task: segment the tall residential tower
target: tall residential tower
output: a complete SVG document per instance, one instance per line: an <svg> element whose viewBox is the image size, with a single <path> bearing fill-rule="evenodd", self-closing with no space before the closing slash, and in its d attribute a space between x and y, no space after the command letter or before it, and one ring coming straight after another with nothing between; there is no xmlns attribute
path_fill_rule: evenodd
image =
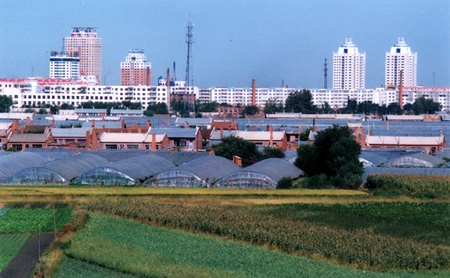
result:
<svg viewBox="0 0 450 278"><path fill-rule="evenodd" d="M417 52L412 54L410 47L408 47L403 38L398 38L397 44L392 47L390 51L386 53L385 76L385 86L392 85L396 86L400 86L400 72L403 70L402 85L406 87L413 87L417 86Z"/></svg>
<svg viewBox="0 0 450 278"><path fill-rule="evenodd" d="M52 50L50 58L50 67L49 65L50 73L50 78L61 79L80 79L80 57L73 57L69 56L64 53L59 53Z"/></svg>
<svg viewBox="0 0 450 278"><path fill-rule="evenodd" d="M345 43L342 47L339 48L337 53L333 53L333 90L354 90L361 89L365 88L365 53L360 53L357 48L352 42L351 38L346 38Z"/></svg>
<svg viewBox="0 0 450 278"><path fill-rule="evenodd" d="M71 33L71 37L65 37L65 53L69 56L73 57L78 56L80 59L80 77L96 76L95 77L99 85L101 81L101 38L97 37L96 27L72 27Z"/></svg>
<svg viewBox="0 0 450 278"><path fill-rule="evenodd" d="M142 85L151 86L151 63L147 61L147 59L144 54L144 50L140 49L130 49L127 57L126 58L125 62L121 62L121 86L133 86Z"/></svg>

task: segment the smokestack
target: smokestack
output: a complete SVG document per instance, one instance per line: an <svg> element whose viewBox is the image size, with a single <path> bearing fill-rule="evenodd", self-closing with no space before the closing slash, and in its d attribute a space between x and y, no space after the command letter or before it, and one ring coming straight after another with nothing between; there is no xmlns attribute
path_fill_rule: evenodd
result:
<svg viewBox="0 0 450 278"><path fill-rule="evenodd" d="M403 104L402 100L403 94L403 70L401 70L400 73L400 79L399 96L399 103L400 109L403 109Z"/></svg>
<svg viewBox="0 0 450 278"><path fill-rule="evenodd" d="M220 131L220 140L224 139L223 138L223 128L221 128Z"/></svg>
<svg viewBox="0 0 450 278"><path fill-rule="evenodd" d="M387 118L387 126L386 127L388 131L389 129L389 120ZM387 117L387 116L386 115L386 117Z"/></svg>
<svg viewBox="0 0 450 278"><path fill-rule="evenodd" d="M26 117L26 126L29 126L30 124L30 117Z"/></svg>
<svg viewBox="0 0 450 278"><path fill-rule="evenodd" d="M95 120L92 120L91 127L94 128L95 126Z"/></svg>
<svg viewBox="0 0 450 278"><path fill-rule="evenodd" d="M252 105L255 106L256 104L256 92L255 83L255 79L253 79L252 82Z"/></svg>
<svg viewBox="0 0 450 278"><path fill-rule="evenodd" d="M147 129L150 128L151 124L150 120L148 118L147 123Z"/></svg>
<svg viewBox="0 0 450 278"><path fill-rule="evenodd" d="M154 152L156 151L156 133L152 133L152 140L151 151Z"/></svg>
<svg viewBox="0 0 450 278"><path fill-rule="evenodd" d="M125 129L125 124L124 119L122 119L121 124L121 129Z"/></svg>
<svg viewBox="0 0 450 278"><path fill-rule="evenodd" d="M167 75L166 86L169 87L170 87L170 68L167 68Z"/></svg>
<svg viewBox="0 0 450 278"><path fill-rule="evenodd" d="M52 119L52 128L55 128L55 121L56 120Z"/></svg>
<svg viewBox="0 0 450 278"><path fill-rule="evenodd" d="M86 144L85 149L88 150L89 150L91 144L91 140L90 133L89 131L86 131Z"/></svg>
<svg viewBox="0 0 450 278"><path fill-rule="evenodd" d="M92 131L92 150L97 150L98 141L97 138L97 133L95 128L93 128Z"/></svg>
<svg viewBox="0 0 450 278"><path fill-rule="evenodd" d="M361 134L361 140L360 142L362 150L363 148L364 150L366 146L365 139L365 131L362 127Z"/></svg>
<svg viewBox="0 0 450 278"><path fill-rule="evenodd" d="M270 139L269 146L273 146L273 132L274 131L270 130Z"/></svg>

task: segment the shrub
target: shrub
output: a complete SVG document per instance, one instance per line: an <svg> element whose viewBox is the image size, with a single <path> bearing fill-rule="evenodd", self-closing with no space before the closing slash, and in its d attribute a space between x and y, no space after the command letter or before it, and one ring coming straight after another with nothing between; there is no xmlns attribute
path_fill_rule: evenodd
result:
<svg viewBox="0 0 450 278"><path fill-rule="evenodd" d="M283 177L283 178L279 180L276 188L279 189L288 189L292 188L292 185L293 181L291 177Z"/></svg>

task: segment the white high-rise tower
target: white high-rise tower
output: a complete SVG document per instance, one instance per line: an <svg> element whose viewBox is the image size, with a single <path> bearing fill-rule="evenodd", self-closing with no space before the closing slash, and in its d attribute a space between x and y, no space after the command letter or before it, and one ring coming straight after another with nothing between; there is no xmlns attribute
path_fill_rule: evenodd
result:
<svg viewBox="0 0 450 278"><path fill-rule="evenodd" d="M403 71L403 79L402 84L406 87L413 87L417 86L417 52L412 54L410 47L408 47L403 38L398 38L397 44L392 47L390 51L386 53L385 78L385 86L392 85L396 86L400 86L400 71L404 70Z"/></svg>
<svg viewBox="0 0 450 278"><path fill-rule="evenodd" d="M333 53L333 90L354 90L361 89L365 88L365 53L360 53L357 48L352 42L351 38L346 38L345 43L342 47L339 48L337 53Z"/></svg>

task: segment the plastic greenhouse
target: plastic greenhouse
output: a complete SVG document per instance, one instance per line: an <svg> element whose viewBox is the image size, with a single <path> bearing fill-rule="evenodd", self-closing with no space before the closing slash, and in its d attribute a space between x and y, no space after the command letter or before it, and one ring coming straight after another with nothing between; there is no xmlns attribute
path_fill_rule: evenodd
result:
<svg viewBox="0 0 450 278"><path fill-rule="evenodd" d="M46 158L38 154L29 152L22 152L18 153L11 153L7 155L0 155L0 182L4 183L14 174L23 169L30 167L41 165L48 162Z"/></svg>
<svg viewBox="0 0 450 278"><path fill-rule="evenodd" d="M155 155L149 154L147 155L142 155L122 160L92 169L82 174L75 179L74 182L80 184L107 185L133 185L141 182L154 175L170 168L174 167L174 164L167 160Z"/></svg>
<svg viewBox="0 0 450 278"><path fill-rule="evenodd" d="M414 175L437 176L450 176L450 168L397 168L377 167L372 167L365 169L363 176L364 183L369 175L380 174L387 174L408 175Z"/></svg>
<svg viewBox="0 0 450 278"><path fill-rule="evenodd" d="M222 177L241 168L229 160L225 158L217 156L205 156L186 163L178 167L173 168L160 173L154 177L146 181L143 185L160 186L194 187L208 187Z"/></svg>
<svg viewBox="0 0 450 278"><path fill-rule="evenodd" d="M220 179L216 184L217 187L226 187L249 188L268 188L275 189L279 180L280 180L284 177L298 178L300 176L304 175L304 172L284 159L274 158L269 158L252 165L244 169L232 173Z"/></svg>
<svg viewBox="0 0 450 278"><path fill-rule="evenodd" d="M88 170L108 163L108 161L98 156L90 154L79 154L68 158L57 160L26 168L16 173L7 180L8 183L13 184L66 184L71 182L75 177Z"/></svg>
<svg viewBox="0 0 450 278"><path fill-rule="evenodd" d="M396 159L390 160L383 164L383 166L388 167L437 167L441 165L445 164L445 161L437 157L425 154L413 154L415 155L411 155L402 157Z"/></svg>
<svg viewBox="0 0 450 278"><path fill-rule="evenodd" d="M381 165L387 162L389 160L373 152L367 151L361 151L361 153L359 157L359 161L363 163L364 167L364 168L371 167L376 167Z"/></svg>

